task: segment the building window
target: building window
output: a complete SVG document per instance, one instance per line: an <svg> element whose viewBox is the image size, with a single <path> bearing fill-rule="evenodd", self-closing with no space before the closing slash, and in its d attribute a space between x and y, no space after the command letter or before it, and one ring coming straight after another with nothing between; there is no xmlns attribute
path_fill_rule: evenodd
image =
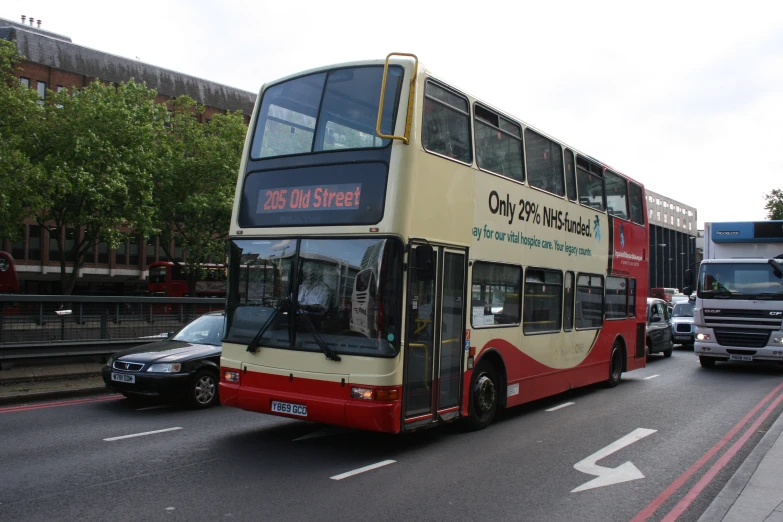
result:
<svg viewBox="0 0 783 522"><path fill-rule="evenodd" d="M33 261L41 261L42 257L42 228L38 225L30 225L28 228L28 244L27 259Z"/></svg>
<svg viewBox="0 0 783 522"><path fill-rule="evenodd" d="M620 319L625 319L627 315L628 301L628 296L627 279L615 277L607 277L606 282L605 312L607 320Z"/></svg>
<svg viewBox="0 0 783 522"><path fill-rule="evenodd" d="M528 182L532 186L560 196L565 194L563 174L563 158L562 149L560 145L527 128L525 132L525 146Z"/></svg>
<svg viewBox="0 0 783 522"><path fill-rule="evenodd" d="M174 241L174 260L178 262L184 262L184 258L185 254L184 248L182 245L182 241L178 235Z"/></svg>
<svg viewBox="0 0 783 522"><path fill-rule="evenodd" d="M128 246L127 242L122 242L124 243L120 243L115 251L115 264L120 265L126 265L128 262L127 251L128 253Z"/></svg>
<svg viewBox="0 0 783 522"><path fill-rule="evenodd" d="M85 251L84 260L85 263L95 263L95 243L94 242L90 244L89 244L86 249Z"/></svg>
<svg viewBox="0 0 783 522"><path fill-rule="evenodd" d="M48 257L49 261L60 261L60 255L59 248L60 238L57 230L49 230L49 252Z"/></svg>
<svg viewBox="0 0 783 522"><path fill-rule="evenodd" d="M523 330L525 334L552 332L557 332L561 331L562 285L563 276L561 272L547 270L528 268L525 273L525 289Z"/></svg>
<svg viewBox="0 0 783 522"><path fill-rule="evenodd" d="M67 89L65 87L61 85L57 85L56 90L57 93L59 93Z"/></svg>
<svg viewBox="0 0 783 522"><path fill-rule="evenodd" d="M571 331L573 327L574 307L574 272L569 271L565 274L564 297L563 328L564 331Z"/></svg>
<svg viewBox="0 0 783 522"><path fill-rule="evenodd" d="M472 151L470 135L470 120L468 100L461 96L429 80L425 87L424 109L422 137L423 146L427 150L466 163L472 163Z"/></svg>
<svg viewBox="0 0 783 522"><path fill-rule="evenodd" d="M104 241L100 241L98 244L98 255L97 262L103 264L109 264L109 251L108 244Z"/></svg>
<svg viewBox="0 0 783 522"><path fill-rule="evenodd" d="M601 328L603 315L603 276L597 275L580 274L577 279L576 304L575 321L577 329Z"/></svg>
<svg viewBox="0 0 783 522"><path fill-rule="evenodd" d="M134 266L138 267L140 263L140 248L141 238L138 236L129 236L129 242L128 265Z"/></svg>
<svg viewBox="0 0 783 522"><path fill-rule="evenodd" d="M79 240L79 234L77 230L73 228L66 228L65 233L65 258L67 262L73 262L75 257L75 248Z"/></svg>
<svg viewBox="0 0 783 522"><path fill-rule="evenodd" d="M476 140L476 152L477 164L479 168L520 181L524 181L523 159L521 129L519 125L483 107L476 105L474 109L474 120Z"/></svg>
<svg viewBox="0 0 783 522"><path fill-rule="evenodd" d="M11 256L16 260L25 260L25 238L27 230L27 225L21 225L20 229L20 233L19 240L11 244ZM2 247L1 243L0 247Z"/></svg>
<svg viewBox="0 0 783 522"><path fill-rule="evenodd" d="M472 296L471 308L472 314L472 319L471 323L473 327L519 324L521 316L520 303L522 268L518 266L483 262L475 262L473 267Z"/></svg>
<svg viewBox="0 0 783 522"><path fill-rule="evenodd" d="M157 260L157 244L158 236L152 236L147 239L146 248L146 265L149 265Z"/></svg>
<svg viewBox="0 0 783 522"><path fill-rule="evenodd" d="M37 91L38 95L41 100L44 100L46 96L46 83L41 81L37 81Z"/></svg>
<svg viewBox="0 0 783 522"><path fill-rule="evenodd" d="M30 88L30 78L20 77L20 84L27 88Z"/></svg>

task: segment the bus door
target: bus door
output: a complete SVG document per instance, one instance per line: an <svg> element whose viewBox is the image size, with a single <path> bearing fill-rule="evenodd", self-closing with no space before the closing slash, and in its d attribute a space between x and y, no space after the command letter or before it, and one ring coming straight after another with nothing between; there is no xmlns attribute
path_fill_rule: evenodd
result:
<svg viewBox="0 0 783 522"><path fill-rule="evenodd" d="M466 251L441 247L433 248L432 265L429 270L417 268L417 252L421 246L412 245L409 258L405 355L404 398L403 410L405 427L409 428L455 417L459 414L463 368L463 355L465 324L465 297Z"/></svg>

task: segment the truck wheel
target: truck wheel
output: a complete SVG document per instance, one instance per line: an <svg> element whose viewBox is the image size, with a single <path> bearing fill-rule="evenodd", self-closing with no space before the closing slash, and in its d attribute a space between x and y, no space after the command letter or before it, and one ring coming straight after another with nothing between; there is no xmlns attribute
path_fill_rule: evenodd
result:
<svg viewBox="0 0 783 522"><path fill-rule="evenodd" d="M715 359L710 357L701 356L699 357L700 365L704 368L714 368L716 361Z"/></svg>

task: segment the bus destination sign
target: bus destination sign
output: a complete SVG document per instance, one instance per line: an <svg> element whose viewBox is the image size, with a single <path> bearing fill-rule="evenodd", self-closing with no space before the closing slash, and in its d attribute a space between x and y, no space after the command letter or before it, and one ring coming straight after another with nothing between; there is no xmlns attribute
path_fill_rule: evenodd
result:
<svg viewBox="0 0 783 522"><path fill-rule="evenodd" d="M316 185L293 187L284 187L268 189L262 189L259 194L256 212L262 214L281 212L346 210L360 209L362 183L343 183L345 184Z"/></svg>

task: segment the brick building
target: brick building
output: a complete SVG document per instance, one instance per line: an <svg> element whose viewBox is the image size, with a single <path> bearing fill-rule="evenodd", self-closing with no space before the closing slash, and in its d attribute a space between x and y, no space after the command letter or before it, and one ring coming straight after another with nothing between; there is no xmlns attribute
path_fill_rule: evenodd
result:
<svg viewBox="0 0 783 522"><path fill-rule="evenodd" d="M206 107L202 119L207 122L214 114L242 110L248 123L256 98L256 94L130 59L117 56L74 44L70 37L44 30L32 18L28 21L23 17L20 23L0 18L0 38L15 42L20 53L26 58L17 74L23 84L37 91L44 98L47 89L54 91L82 87L99 77L101 81L121 82L133 78L158 92L156 99L160 104L185 93ZM135 235L125 244L111 251L105 243L95 244L92 260L85 263L73 293L128 295L146 291L147 266L153 261L166 259L157 237L146 239ZM21 292L31 294L60 294L60 261L56 241L51 241L46 232L32 220L23 224L24 232L22 240L13 243L0 237L0 249L11 253L15 260ZM65 242L66 253L81 231L68 228L61 240ZM168 249L175 257L182 258L182 249L172 243Z"/></svg>

